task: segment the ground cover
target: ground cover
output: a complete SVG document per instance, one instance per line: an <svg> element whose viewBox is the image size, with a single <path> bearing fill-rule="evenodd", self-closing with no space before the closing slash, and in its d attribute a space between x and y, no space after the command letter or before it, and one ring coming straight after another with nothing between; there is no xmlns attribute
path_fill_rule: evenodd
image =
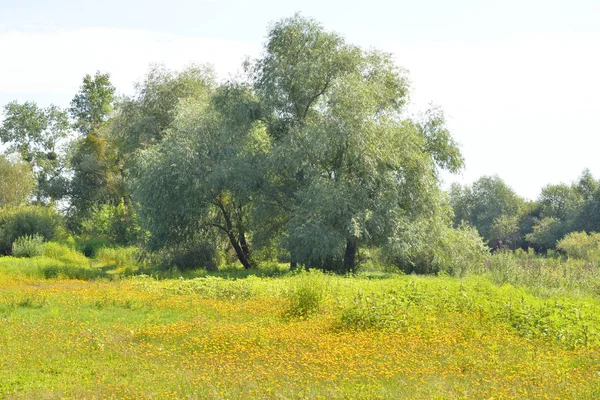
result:
<svg viewBox="0 0 600 400"><path fill-rule="evenodd" d="M379 278L331 276L313 272L273 277L166 279L138 276L120 279L75 280L62 277L46 279L0 268L0 397L12 398L597 398L600 394L600 303L592 296L538 295L523 288L494 284L486 278L417 277L387 275Z"/></svg>

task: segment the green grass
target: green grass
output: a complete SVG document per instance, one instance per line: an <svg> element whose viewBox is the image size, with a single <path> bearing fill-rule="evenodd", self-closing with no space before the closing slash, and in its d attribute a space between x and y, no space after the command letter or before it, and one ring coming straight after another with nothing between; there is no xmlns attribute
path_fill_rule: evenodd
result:
<svg viewBox="0 0 600 400"><path fill-rule="evenodd" d="M156 278L147 275L107 279L104 265L69 266L47 257L24 259L0 258L0 398L321 398L545 398L594 398L600 396L600 301L591 294L546 291L498 283L486 276L462 278L402 276L372 271L365 275L342 277L314 272L289 274L282 265L252 272L229 268L211 276L199 271L199 277ZM44 271L56 267L92 271L85 280L71 279L73 273L63 273L46 280Z"/></svg>
<svg viewBox="0 0 600 400"><path fill-rule="evenodd" d="M342 277L318 272L289 271L288 265L272 263L247 271L237 265L223 266L218 272L158 270L143 263L134 249L104 249L92 260L66 246L46 243L44 256L29 258L0 257L0 398L329 398L598 398L600 394L600 301L597 295L598 272L583 262L524 255L496 254L481 275L464 277L405 276L372 266L358 275Z"/></svg>

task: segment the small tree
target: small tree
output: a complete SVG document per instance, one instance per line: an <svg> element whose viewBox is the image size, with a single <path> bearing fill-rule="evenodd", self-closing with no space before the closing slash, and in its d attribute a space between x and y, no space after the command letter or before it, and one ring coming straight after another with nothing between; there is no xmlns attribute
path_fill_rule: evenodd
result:
<svg viewBox="0 0 600 400"><path fill-rule="evenodd" d="M89 74L84 77L80 90L73 98L70 111L75 127L82 136L72 143L71 156L71 163L73 174L70 185L71 209L71 219L74 227L79 227L79 223L88 216L89 210L107 203L118 204L122 195L118 185L122 181L121 172L118 167L114 149L107 139L107 121L113 109L115 89L110 82L110 74L97 72L93 77Z"/></svg>
<svg viewBox="0 0 600 400"><path fill-rule="evenodd" d="M9 144L8 151L18 153L23 160L29 163L36 177L37 185L35 194L38 203L47 199L56 200L66 195L66 180L63 174L65 166L61 145L61 141L66 138L70 127L66 111L52 105L46 108L41 108L32 102L26 102L22 104L11 102L4 107L4 120L0 128L0 142Z"/></svg>
<svg viewBox="0 0 600 400"><path fill-rule="evenodd" d="M31 166L24 162L20 161L16 162L11 162L5 155L0 155L0 207L11 206L17 206L27 202L34 191L35 185L35 179L32 173Z"/></svg>
<svg viewBox="0 0 600 400"><path fill-rule="evenodd" d="M494 220L489 235L490 235L489 240L492 248L499 248L506 247L514 250L520 246L522 241L522 236L519 227L519 219L517 215L510 216L502 215Z"/></svg>
<svg viewBox="0 0 600 400"><path fill-rule="evenodd" d="M557 243L556 248L565 252L568 256L585 260L591 262L600 262L600 233L593 233L589 234L585 232L572 232L568 234Z"/></svg>

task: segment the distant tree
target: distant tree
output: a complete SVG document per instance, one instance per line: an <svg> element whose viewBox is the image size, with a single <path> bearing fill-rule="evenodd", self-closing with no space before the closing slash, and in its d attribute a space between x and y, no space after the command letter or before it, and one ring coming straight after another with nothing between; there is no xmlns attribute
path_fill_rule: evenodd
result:
<svg viewBox="0 0 600 400"><path fill-rule="evenodd" d="M513 249L520 247L523 238L519 226L519 217L516 215L501 215L494 220L489 234L490 235L489 240L494 246L494 247L503 248L503 247Z"/></svg>
<svg viewBox="0 0 600 400"><path fill-rule="evenodd" d="M558 241L568 232L565 228L565 224L558 219L553 217L545 217L539 221L536 225L533 226L533 231L525 236L525 239L538 251L545 251L549 249L554 249Z"/></svg>
<svg viewBox="0 0 600 400"><path fill-rule="evenodd" d="M507 228L507 222L511 221L510 225L515 222L514 218L519 215L519 211L524 204L524 200L517 196L515 192L508 186L497 176L484 176L477 180L469 187L461 187L458 185L453 186L450 191L451 201L455 214L455 225L459 225L462 221L467 222L476 227L480 234L490 242L492 239L492 232L495 222L499 217L497 229L499 229L501 225Z"/></svg>
<svg viewBox="0 0 600 400"><path fill-rule="evenodd" d="M33 192L35 187L35 180L30 165L22 161L12 162L4 155L0 155L0 207L11 206L17 206L26 203Z"/></svg>
<svg viewBox="0 0 600 400"><path fill-rule="evenodd" d="M554 218L563 221L573 218L583 204L584 200L581 193L572 186L565 184L557 184L553 185L548 185L543 188L540 194L538 201L541 218Z"/></svg>
<svg viewBox="0 0 600 400"><path fill-rule="evenodd" d="M116 162L116 154L107 137L108 128L108 120L113 108L115 89L110 82L110 75L97 72L95 76L87 75L83 78L83 82L79 92L72 99L70 112L75 122L75 126L82 136L71 144L71 165L73 172L70 188L71 206L71 220L73 227L77 227L80 222L88 216L92 209L106 203L117 205L122 197L118 185L121 180L121 173Z"/></svg>
<svg viewBox="0 0 600 400"><path fill-rule="evenodd" d="M563 184L549 185L543 188L538 200L539 208L539 230L545 231L549 230L548 219L553 219L551 233L544 234L547 240L543 241L542 249L553 248L557 241L570 232L593 232L600 231L600 185L593 177L589 170L584 170L577 181L569 185Z"/></svg>
<svg viewBox="0 0 600 400"><path fill-rule="evenodd" d="M83 78L83 82L78 93L73 98L71 104L70 112L75 121L74 126L81 134L86 135L98 130L102 124L106 121L113 109L115 89L111 83L109 73L100 73L98 70L93 77L88 74Z"/></svg>
<svg viewBox="0 0 600 400"><path fill-rule="evenodd" d="M64 158L61 147L61 141L66 138L70 128L67 113L54 105L42 109L35 102L26 102L22 104L11 102L4 107L4 120L0 128L0 142L9 144L8 151L18 153L22 159L30 163L37 180L37 185L35 194L38 202L42 202L48 199L53 200L59 199L66 194L66 180L63 173L65 167Z"/></svg>

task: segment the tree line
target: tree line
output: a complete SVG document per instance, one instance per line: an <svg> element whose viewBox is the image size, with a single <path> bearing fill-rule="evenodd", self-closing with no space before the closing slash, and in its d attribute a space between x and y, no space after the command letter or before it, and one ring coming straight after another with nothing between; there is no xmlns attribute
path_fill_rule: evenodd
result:
<svg viewBox="0 0 600 400"><path fill-rule="evenodd" d="M458 267L456 248L466 255L486 252L480 233L490 246L552 248L559 236L571 230L592 230L598 185L587 172L577 184L548 186L536 203L523 201L497 177L484 177L469 187L453 186L449 194L440 190L439 171L459 172L464 163L458 147L446 127L443 112L435 107L416 117L407 113L409 82L405 71L395 65L390 54L356 47L310 18L297 15L272 24L260 58L244 62L240 75L220 83L209 66L192 66L179 72L153 65L132 96L118 96L107 72L86 75L68 110L52 105L44 109L32 102L6 104L0 139L8 148L0 160L0 239L2 243L2 214L16 216L25 203L61 210L65 230L78 238L101 239L112 245L139 245L165 256L173 265L215 268L224 252L234 257L247 269L266 259L341 272L352 272L367 254L381 254L380 261L401 266L405 271L434 272ZM32 226L4 239L36 231Z"/></svg>
<svg viewBox="0 0 600 400"><path fill-rule="evenodd" d="M531 248L541 253L556 249L557 243L568 234L574 232L583 232L590 233L600 231L600 182L594 178L589 170L584 170L580 176L572 183L551 184L544 187L535 201L529 201L519 197L499 176L484 176L471 185L463 186L454 183L450 190L450 199L454 213L454 224L458 225L465 222L475 227L492 248L526 249Z"/></svg>

